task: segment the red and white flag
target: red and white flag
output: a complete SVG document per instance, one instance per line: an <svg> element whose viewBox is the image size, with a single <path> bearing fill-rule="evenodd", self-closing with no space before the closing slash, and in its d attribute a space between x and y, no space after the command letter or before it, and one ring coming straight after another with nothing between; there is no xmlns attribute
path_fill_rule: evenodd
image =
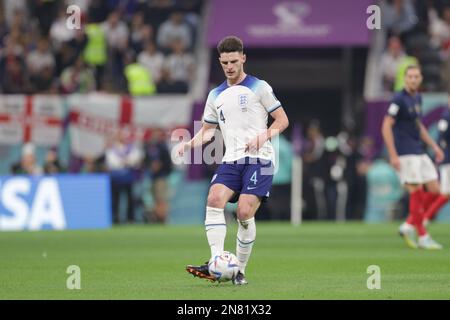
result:
<svg viewBox="0 0 450 320"><path fill-rule="evenodd" d="M70 124L71 148L74 155L81 157L90 157L97 158L103 154L109 141L113 138L119 128L127 128L130 135L134 140L141 141L151 135L152 129L157 128L168 130L179 128L187 128L191 120L192 106L192 100L187 96L169 96L165 95L152 97L143 97L133 98L125 96L112 95L95 93L87 95L74 95L68 96L68 102L70 113Z"/></svg>
<svg viewBox="0 0 450 320"><path fill-rule="evenodd" d="M13 95L0 95L0 144L13 145L32 142L37 145L44 146L57 146L62 138L63 130L62 125L65 111L62 98L57 96L35 95L37 96Z"/></svg>

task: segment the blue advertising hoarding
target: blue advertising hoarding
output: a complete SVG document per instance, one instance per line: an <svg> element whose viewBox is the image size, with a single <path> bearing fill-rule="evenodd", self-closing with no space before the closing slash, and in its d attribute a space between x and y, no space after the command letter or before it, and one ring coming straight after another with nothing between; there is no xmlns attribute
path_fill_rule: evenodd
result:
<svg viewBox="0 0 450 320"><path fill-rule="evenodd" d="M111 200L109 176L101 174L87 175L79 175L63 174L59 175L34 177L26 176L0 176L0 231L45 230L90 229L111 228Z"/></svg>

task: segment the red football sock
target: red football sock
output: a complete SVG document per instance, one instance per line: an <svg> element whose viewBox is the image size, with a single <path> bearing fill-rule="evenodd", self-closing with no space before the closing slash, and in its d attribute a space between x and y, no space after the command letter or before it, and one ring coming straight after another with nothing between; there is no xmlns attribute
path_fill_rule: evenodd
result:
<svg viewBox="0 0 450 320"><path fill-rule="evenodd" d="M438 199L440 195L439 193L435 193L427 192L426 191L422 189L422 205L425 211L427 211L433 203L434 202ZM407 220L406 222L411 225L414 225L413 216L411 215L409 215ZM424 216L425 217L426 217L425 213Z"/></svg>
<svg viewBox="0 0 450 320"><path fill-rule="evenodd" d="M415 226L417 232L419 236L427 235L427 231L423 225L423 203L422 196L423 192L421 189L415 191L410 194L409 205L409 216L407 222Z"/></svg>
<svg viewBox="0 0 450 320"><path fill-rule="evenodd" d="M440 195L439 193L435 193L427 192L424 190L422 190L422 200L424 209L427 210Z"/></svg>
<svg viewBox="0 0 450 320"><path fill-rule="evenodd" d="M442 206L447 203L448 199L448 197L441 195L439 195L435 200L429 207L425 207L426 209L425 214L424 212L424 217L429 220L432 220Z"/></svg>
<svg viewBox="0 0 450 320"><path fill-rule="evenodd" d="M413 214L411 212L411 204L412 194L410 194L409 197L409 206L408 210L409 212L406 221L407 224L414 226L415 224L415 218ZM422 189L415 192L423 191Z"/></svg>

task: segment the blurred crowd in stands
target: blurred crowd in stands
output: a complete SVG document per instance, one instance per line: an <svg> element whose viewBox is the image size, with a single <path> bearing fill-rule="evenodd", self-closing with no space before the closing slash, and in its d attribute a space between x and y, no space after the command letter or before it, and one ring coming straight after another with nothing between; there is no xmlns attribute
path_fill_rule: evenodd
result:
<svg viewBox="0 0 450 320"><path fill-rule="evenodd" d="M139 205L143 210L143 222L166 223L169 210L168 199L169 188L167 180L173 169L166 135L162 129L153 130L152 135L143 143L133 141L126 127L117 132L108 142L104 155L98 158L85 157L76 168L69 164L63 164L58 158L58 148L48 148L44 163L40 164L37 160L35 146L31 143L27 143L22 147L21 158L17 163L12 164L10 170L12 174L24 174L32 176L38 176L44 174L49 175L70 172L85 173L89 174L96 173L108 173L111 181L113 223L136 223L136 209ZM149 189L136 192L136 185L142 186L143 182L149 182ZM152 202L148 206L144 199L149 192ZM125 208L126 217L121 217L121 208Z"/></svg>
<svg viewBox="0 0 450 320"><path fill-rule="evenodd" d="M368 137L360 137L350 130L343 129L335 136L324 136L319 119L315 119L310 122L305 131L305 138L302 149L303 169L304 219L323 219L343 221L348 220L363 219L366 206L367 192L367 185L366 176L375 157L373 145L373 140Z"/></svg>
<svg viewBox="0 0 450 320"><path fill-rule="evenodd" d="M92 91L99 91L119 93L129 93L135 96L159 93L187 93L195 68L194 50L203 0L72 0L68 1L46 0L5 0L0 2L0 92L4 94L26 93L30 94L41 93L84 93ZM67 22L70 16L66 9L70 5L77 5L81 10L81 27L73 29L68 27Z"/></svg>
<svg viewBox="0 0 450 320"><path fill-rule="evenodd" d="M124 128L111 138L103 156L95 159L86 157L77 165L60 163L56 149L52 148L48 150L44 163L39 164L36 159L34 146L30 143L23 146L21 160L11 166L11 173L34 175L63 173L67 172L92 173L109 173L111 180L113 223L131 223L138 222L136 212L143 210L144 223L166 223L168 218L170 199L169 177L174 171L166 134L161 130L154 130L150 138L142 144L134 142L129 138L128 130ZM302 134L301 155L303 162L303 219L346 220L359 220L364 218L367 198L367 175L375 158L373 142L369 137L359 137L352 132L344 129L335 136L324 136L319 120L313 119ZM278 157L278 169L273 181L270 201L263 205L258 215L260 220L289 220L292 172L292 165L295 152L292 143L282 134L278 143L274 144ZM217 165L205 166L206 176L212 177ZM152 200L151 204L144 200L149 194Z"/></svg>
<svg viewBox="0 0 450 320"><path fill-rule="evenodd" d="M203 0L5 0L0 2L0 94L61 94L84 93L96 91L137 96L167 93L187 93L195 71L195 48ZM29 143L22 146L21 160L11 165L11 173L35 175L71 172L90 173L108 172L111 178L113 222L136 222L136 208L140 205L144 211L144 221L166 223L168 211L168 177L172 170L172 164L164 133L156 129L149 140L141 144L130 140L124 127L109 143L104 155L97 159L84 158L77 164L60 162L57 148L49 149L44 163L38 163L35 146ZM74 11L66 10L71 5L76 5L80 10L80 28L70 28L68 22ZM133 184L144 181L150 181L149 188L137 194ZM142 199L148 191L153 201L149 204ZM125 208L126 218L120 216L121 208Z"/></svg>
<svg viewBox="0 0 450 320"><path fill-rule="evenodd" d="M94 91L148 95L159 93L186 93L195 71L195 48L203 0L74 0L68 1L44 0L5 0L0 2L0 91L5 94L24 93L83 93ZM367 174L376 161L372 140L345 129L335 136L325 137L319 120L313 120L307 125L302 146L303 170L303 206L305 219L362 219L367 203ZM382 25L386 35L386 48L381 58L384 91L389 94L402 88L404 69L411 64L420 64L424 75L423 90L428 91L450 91L450 0L381 0ZM76 171L89 173L108 172L111 176L113 219L115 223L124 222L119 216L122 199L126 199L126 222L135 222L135 207L143 204L142 195L133 193L133 183L149 177L153 206L145 208L145 219L149 222L166 222L168 212L168 178L173 169L164 133L156 130L150 140L141 145L130 142L124 130L112 137L104 156L98 159L84 158ZM280 142L280 172L274 179L271 201L260 209L259 219L290 219L290 191L292 160L294 154L291 143L283 136ZM12 173L49 174L69 171L58 159L57 150L51 148L42 167L36 163L33 146L28 144L22 148L22 159L11 167ZM83 28L72 30L66 27L68 3L81 7Z"/></svg>
<svg viewBox="0 0 450 320"><path fill-rule="evenodd" d="M403 74L407 65L414 64L421 64L424 80L423 90L428 91L450 91L450 0L445 0L380 0L383 28L387 33L386 49L381 58L384 91L388 93L400 90L403 86Z"/></svg>

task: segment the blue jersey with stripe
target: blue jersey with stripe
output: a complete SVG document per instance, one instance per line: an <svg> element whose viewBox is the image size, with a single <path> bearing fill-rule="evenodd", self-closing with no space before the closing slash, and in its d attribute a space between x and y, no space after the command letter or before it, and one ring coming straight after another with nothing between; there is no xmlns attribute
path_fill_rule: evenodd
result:
<svg viewBox="0 0 450 320"><path fill-rule="evenodd" d="M423 143L420 137L420 127L422 98L420 94L413 96L409 94L406 90L399 91L401 92L396 93L392 100L387 112L391 116L395 119L395 123L393 127L393 132L395 145L398 155L425 154Z"/></svg>

